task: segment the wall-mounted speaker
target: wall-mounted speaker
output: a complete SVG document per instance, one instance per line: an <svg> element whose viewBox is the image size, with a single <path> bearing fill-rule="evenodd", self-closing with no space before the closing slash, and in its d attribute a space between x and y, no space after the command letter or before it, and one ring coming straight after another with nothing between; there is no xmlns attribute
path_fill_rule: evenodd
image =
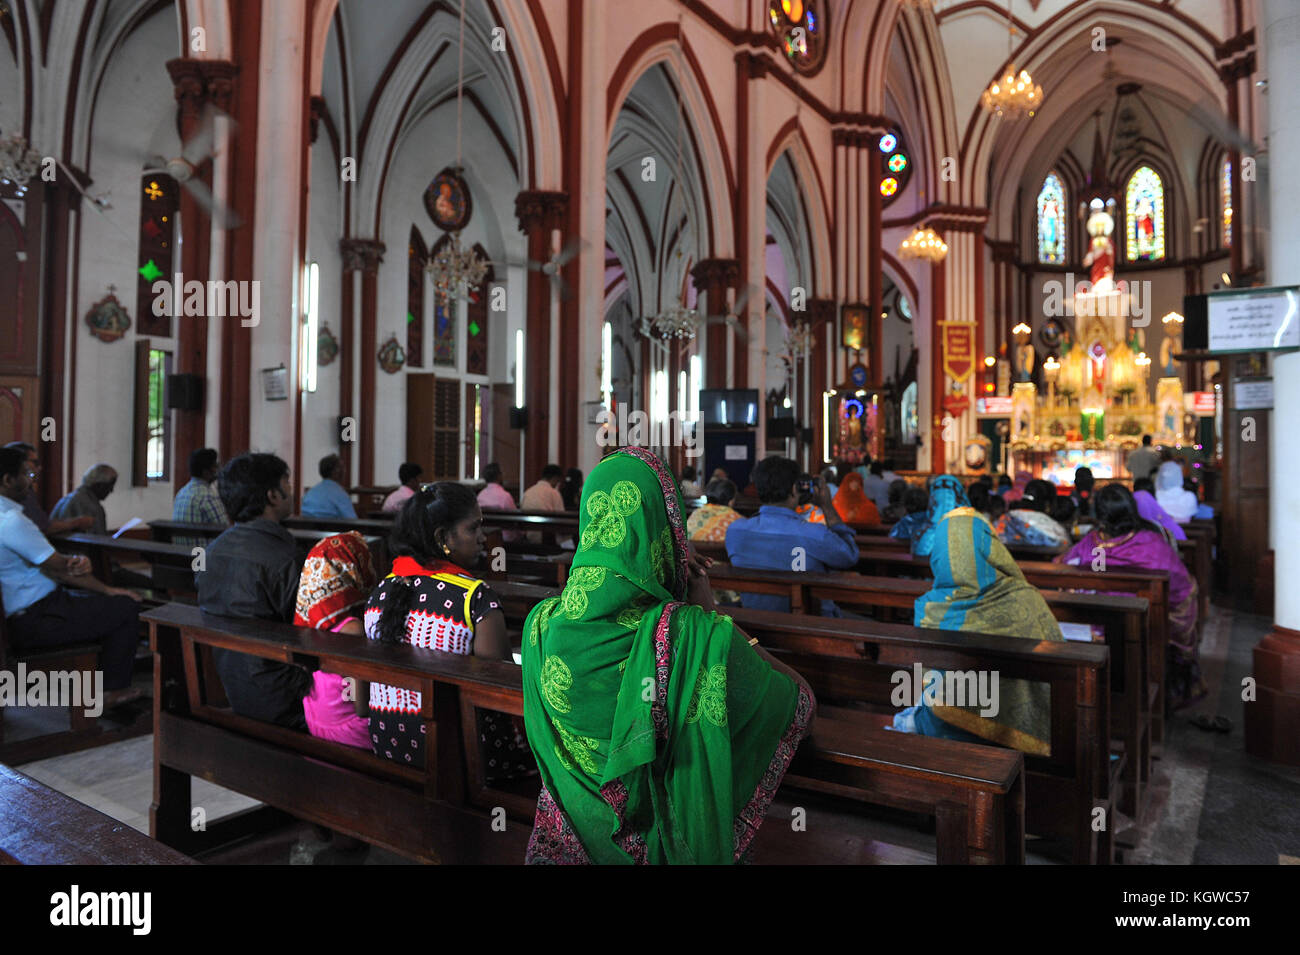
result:
<svg viewBox="0 0 1300 955"><path fill-rule="evenodd" d="M204 391L204 380L200 375L185 373L167 375L166 386L169 408L184 411L199 411L203 409Z"/></svg>
<svg viewBox="0 0 1300 955"><path fill-rule="evenodd" d="M776 417L767 419L767 437L784 438L796 437L797 432L797 424L794 417Z"/></svg>
<svg viewBox="0 0 1300 955"><path fill-rule="evenodd" d="M512 407L509 411L509 425L511 429L526 429L528 425L528 419L527 408Z"/></svg>

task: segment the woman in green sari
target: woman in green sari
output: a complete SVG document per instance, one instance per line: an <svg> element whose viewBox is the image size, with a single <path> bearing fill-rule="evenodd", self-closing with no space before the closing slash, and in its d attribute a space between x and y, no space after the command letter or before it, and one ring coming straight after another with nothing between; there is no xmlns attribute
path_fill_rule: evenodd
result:
<svg viewBox="0 0 1300 955"><path fill-rule="evenodd" d="M815 701L805 681L753 644L731 619L714 611L707 575L687 549L681 497L671 473L649 451L626 447L602 460L583 486L578 548L564 592L535 606L526 621L522 648L526 729L543 781L526 861L533 863L728 863L739 861L749 848L799 743L811 726Z"/></svg>

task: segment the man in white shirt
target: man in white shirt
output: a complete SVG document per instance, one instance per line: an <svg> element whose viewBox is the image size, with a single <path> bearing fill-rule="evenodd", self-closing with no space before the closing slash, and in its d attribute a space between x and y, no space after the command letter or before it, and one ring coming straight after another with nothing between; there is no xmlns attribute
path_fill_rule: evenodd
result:
<svg viewBox="0 0 1300 955"><path fill-rule="evenodd" d="M135 651L139 640L138 597L130 591L105 585L90 574L90 560L83 556L69 557L57 553L33 522L23 514L22 502L30 489L33 474L25 467L26 453L19 448L0 448L0 584L9 642L18 651L90 642L101 643L99 667L103 673L104 707L111 707L141 696L130 687Z"/></svg>

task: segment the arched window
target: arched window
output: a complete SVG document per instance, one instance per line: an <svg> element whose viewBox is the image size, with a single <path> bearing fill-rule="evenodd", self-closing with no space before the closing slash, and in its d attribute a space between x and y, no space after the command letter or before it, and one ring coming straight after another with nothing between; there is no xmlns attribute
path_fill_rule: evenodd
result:
<svg viewBox="0 0 1300 955"><path fill-rule="evenodd" d="M490 263L483 281L469 291L467 310L467 349L466 370L467 374L488 375L489 307L490 284L495 280L495 272ZM475 243L474 251L482 261L489 262L490 258L482 245Z"/></svg>
<svg viewBox="0 0 1300 955"><path fill-rule="evenodd" d="M457 336L457 302L434 289L433 327L433 365L455 366L457 362L456 346ZM433 259L450 240L450 233L443 235L428 252Z"/></svg>
<svg viewBox="0 0 1300 955"><path fill-rule="evenodd" d="M1149 166L1143 165L1134 172L1128 181L1125 191L1126 229L1126 260L1131 261L1157 261L1165 259L1165 201L1163 183L1158 173Z"/></svg>
<svg viewBox="0 0 1300 955"><path fill-rule="evenodd" d="M1058 264L1065 261L1066 246L1064 209L1065 205L1065 196L1060 178L1054 171L1046 177L1036 202L1038 249L1039 263Z"/></svg>
<svg viewBox="0 0 1300 955"><path fill-rule="evenodd" d="M1225 157L1222 163L1220 177L1220 192L1222 233L1222 246L1226 248L1232 245L1233 207L1231 181L1232 173L1231 160Z"/></svg>
<svg viewBox="0 0 1300 955"><path fill-rule="evenodd" d="M412 225L408 246L408 293L407 340L406 353L408 366L423 367L423 357L425 272L428 259L426 245L417 227Z"/></svg>
<svg viewBox="0 0 1300 955"><path fill-rule="evenodd" d="M824 64L829 46L828 27L825 8L829 5L816 0L769 0L769 17L772 29L778 38L781 48L797 71L805 75L816 74Z"/></svg>
<svg viewBox="0 0 1300 955"><path fill-rule="evenodd" d="M167 337L172 337L172 323L169 306L168 313L157 317L152 310L155 297L152 287L155 280L164 279L170 282L174 280L173 258L176 215L179 205L179 187L173 178L163 173L151 173L141 178L141 209L138 234L137 329L140 334Z"/></svg>

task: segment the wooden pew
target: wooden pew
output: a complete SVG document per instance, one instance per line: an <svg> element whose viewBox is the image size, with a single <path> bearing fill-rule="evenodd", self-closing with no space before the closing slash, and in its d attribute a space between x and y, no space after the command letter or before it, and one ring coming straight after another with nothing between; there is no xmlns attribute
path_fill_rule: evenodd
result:
<svg viewBox="0 0 1300 955"><path fill-rule="evenodd" d="M150 833L167 844L191 852L224 837L222 821L197 834L190 830L190 779L195 774L303 818L424 862L522 862L535 806L538 781L500 789L488 786L477 755L476 707L522 714L522 672L513 665L271 623L205 616L196 608L174 603L147 614L155 655L155 792ZM883 741L879 750L824 733L802 758L801 766L838 766L860 797L934 812L941 820L938 854L941 861L1023 861L1023 759L1017 752L944 740ZM423 771L279 727L241 717L210 702L213 676L202 667L202 647L224 648L418 690L423 694L428 763ZM516 618L540 593L506 585L507 609ZM834 831L809 837L825 839L827 861L836 861ZM506 809L505 831L493 831L494 808Z"/></svg>
<svg viewBox="0 0 1300 955"><path fill-rule="evenodd" d="M40 865L194 865L194 860L116 820L4 765L0 765L0 864Z"/></svg>
<svg viewBox="0 0 1300 955"><path fill-rule="evenodd" d="M376 570L382 576L388 572L391 565L387 543L387 529L381 534L374 533L373 521L357 521L350 523L360 525L353 529L348 526L332 530L321 528L299 528L286 523L285 528L298 545L299 556L305 557L310 549L330 535L345 533L349 530L356 530L365 540ZM227 527L221 524L188 524L184 521L149 521L149 530L156 542L169 542L178 537L196 538L202 541L215 541ZM186 548L186 554L191 555L190 548Z"/></svg>
<svg viewBox="0 0 1300 955"><path fill-rule="evenodd" d="M1151 735L1153 745L1163 742L1165 698L1165 664L1168 639L1169 585L1167 571L1156 572L1127 568L1111 568L1104 572L1094 572L1088 567L1036 561L1017 561L1018 566L1028 582L1042 590L1071 590L1127 593L1148 600L1148 672L1152 684L1150 705L1152 726ZM928 578L930 574L928 558L913 558L910 554L878 549L860 551L858 570L865 574L894 575Z"/></svg>
<svg viewBox="0 0 1300 955"><path fill-rule="evenodd" d="M1124 813L1140 823L1150 777L1151 729L1147 634L1148 603L1145 599L1123 595L1083 594L1046 590L1041 593L1057 621L1101 626L1110 654L1111 721L1108 736L1123 743L1123 783L1117 803ZM820 614L822 600L830 600L843 609L860 612L904 611L910 623L915 600L930 589L930 580L872 577L849 573L782 572L738 568L719 562L709 569L710 580L720 589L789 597L793 614Z"/></svg>
<svg viewBox="0 0 1300 955"><path fill-rule="evenodd" d="M127 737L116 730L111 738L102 732L98 719L86 716L85 707L69 706L69 730L5 742L5 707L0 706L0 760L14 765L77 751L99 745L104 742ZM0 672L17 673L17 666L21 661L29 674L37 672L93 672L98 666L99 644L87 643L19 651L9 645L4 610L0 603ZM147 725L139 732L149 732Z"/></svg>
<svg viewBox="0 0 1300 955"><path fill-rule="evenodd" d="M1111 792L1122 760L1110 760L1107 731L1109 704L1109 653L1105 647L1085 644L1039 642L980 634L929 630L907 626L742 610L731 612L737 624L769 650L786 654L786 661L809 681L821 701L840 700L859 701L891 709L892 674L919 662L928 668L965 671L996 670L1002 679L1015 678L1047 682L1051 687L1051 756L1024 755L1027 779L1026 830L1067 839L1074 863L1110 863L1114 823ZM1107 828L1103 833L1092 833L1092 811L1096 806L1106 810Z"/></svg>
<svg viewBox="0 0 1300 955"><path fill-rule="evenodd" d="M790 772L807 788L879 805L940 816L939 863L1023 861L1024 787L1016 778L1023 763L1021 754L995 747L967 744L962 752L929 744L955 742L901 734L853 721L818 716L811 738L802 745ZM541 600L559 593L558 589L531 587L508 581L492 585L501 598L508 624L521 631L527 611ZM991 761L990 751L1012 754L1013 760ZM1110 847L1104 836L1099 848L1110 859ZM782 619L782 614L759 614L760 618Z"/></svg>
<svg viewBox="0 0 1300 955"><path fill-rule="evenodd" d="M365 518L324 518L301 515L293 515L284 519L283 524L288 529L299 529L337 533L356 530L364 536L377 536L385 538L391 533L393 526L392 520Z"/></svg>

